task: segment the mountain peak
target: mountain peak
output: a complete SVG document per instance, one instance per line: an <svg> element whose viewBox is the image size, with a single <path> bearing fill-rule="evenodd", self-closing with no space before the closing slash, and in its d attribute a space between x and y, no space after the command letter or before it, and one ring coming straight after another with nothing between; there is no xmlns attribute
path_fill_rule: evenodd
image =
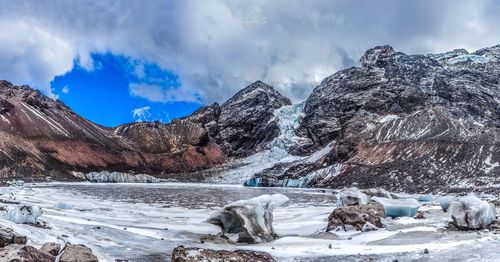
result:
<svg viewBox="0 0 500 262"><path fill-rule="evenodd" d="M279 104L286 105L291 104L291 101L273 88L272 86L265 83L259 80L254 82L238 92L232 97L224 103L223 102L222 107L227 107L232 104L238 103L249 100L254 100L260 97L266 97L266 99L273 101L279 101Z"/></svg>
<svg viewBox="0 0 500 262"><path fill-rule="evenodd" d="M392 56L397 53L391 46L387 45L383 45L381 46L377 46L373 48L367 50L363 56L361 57L360 61L363 67L374 66L380 66L381 62L382 62L388 59L387 58Z"/></svg>

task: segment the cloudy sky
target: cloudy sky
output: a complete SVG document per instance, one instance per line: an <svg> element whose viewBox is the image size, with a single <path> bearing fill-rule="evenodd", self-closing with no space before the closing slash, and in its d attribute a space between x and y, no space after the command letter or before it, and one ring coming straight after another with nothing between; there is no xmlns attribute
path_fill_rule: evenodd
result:
<svg viewBox="0 0 500 262"><path fill-rule="evenodd" d="M297 0L229 1L107 0L46 0L0 0L0 77L16 84L26 84L41 90L48 95L62 100L80 114L100 124L111 126L126 122L156 120L168 122L173 118L188 114L201 105L214 102L222 102L238 90L259 79L272 85L295 101L302 101L322 79L338 70L355 65L365 50L376 45L389 44L398 50L409 53L443 52L456 48L465 48L470 51L500 43L500 1L436 0L409 1L389 0L378 1L366 0L319 0L315 1Z"/></svg>

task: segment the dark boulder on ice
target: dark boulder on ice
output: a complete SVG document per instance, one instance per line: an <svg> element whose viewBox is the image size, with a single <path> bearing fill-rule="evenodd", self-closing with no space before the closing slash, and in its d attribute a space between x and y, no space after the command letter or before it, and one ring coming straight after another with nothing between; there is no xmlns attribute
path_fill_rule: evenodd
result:
<svg viewBox="0 0 500 262"><path fill-rule="evenodd" d="M13 231L12 229L1 226L0 227L0 247L4 247L13 244L26 244L27 240L26 236L20 235Z"/></svg>
<svg viewBox="0 0 500 262"><path fill-rule="evenodd" d="M174 262L196 262L215 261L248 262L274 262L275 260L271 255L265 252L245 250L236 250L232 251L207 249L191 247L186 247L180 246L175 248L172 252L171 261Z"/></svg>
<svg viewBox="0 0 500 262"><path fill-rule="evenodd" d="M53 242L46 242L40 249L40 251L51 254L51 255L56 256L60 253L61 245Z"/></svg>
<svg viewBox="0 0 500 262"><path fill-rule="evenodd" d="M59 261L62 262L98 262L98 258L93 254L92 250L84 245L79 244L75 245L69 244L71 243L66 243Z"/></svg>
<svg viewBox="0 0 500 262"><path fill-rule="evenodd" d="M464 229L484 229L496 219L496 209L494 205L471 195L467 196L459 197L454 200L450 205L451 215L453 222L457 227Z"/></svg>
<svg viewBox="0 0 500 262"><path fill-rule="evenodd" d="M13 244L3 248L0 248L0 261L19 262L56 262L56 257L44 252L40 251L33 247L29 246ZM84 262L82 261L73 261L76 262Z"/></svg>
<svg viewBox="0 0 500 262"><path fill-rule="evenodd" d="M228 234L235 237L237 242L242 243L253 243L268 242L273 240L278 237L272 226L273 218L273 210L290 199L282 194L275 194L273 195L264 195L246 200L240 200L229 204L225 206L220 210L211 215L207 222L219 226L224 234Z"/></svg>
<svg viewBox="0 0 500 262"><path fill-rule="evenodd" d="M327 231L335 230L339 227L346 231L353 226L357 230L361 231L361 230L365 231L369 229L367 228L374 229L370 225L366 226L367 222L377 227L383 227L381 220L384 216L384 208L381 204L377 203L368 203L370 204L353 206L341 207L334 209L332 213L328 216L328 222Z"/></svg>

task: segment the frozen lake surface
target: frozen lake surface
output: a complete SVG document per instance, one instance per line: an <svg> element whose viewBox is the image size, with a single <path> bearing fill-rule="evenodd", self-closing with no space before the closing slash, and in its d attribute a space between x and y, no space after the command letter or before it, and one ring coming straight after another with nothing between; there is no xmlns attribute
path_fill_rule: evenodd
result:
<svg viewBox="0 0 500 262"><path fill-rule="evenodd" d="M335 207L336 198L331 191L314 189L268 188L248 188L236 185L185 184L177 183L153 184L102 184L80 183L56 183L48 184L27 185L20 187L0 188L4 199L11 195L19 202L41 206L44 214L38 219L46 222L51 229L39 228L0 220L1 224L12 227L19 233L27 235L32 245L39 246L48 241L79 243L90 246L103 262L126 258L130 261L169 261L171 249L179 245L223 249L250 249L268 252L281 261L357 261L364 259L375 261L445 261L500 261L500 243L499 236L486 231L458 232L443 229L449 220L448 214L441 211L438 203L431 203L420 208L426 212L426 219L405 218L386 221L388 228L366 233L319 234L326 226L328 216ZM281 238L271 243L252 245L222 245L200 243L200 236L219 233L218 227L203 222L212 212L232 201L273 193L280 193L289 197L290 201L275 210L275 228ZM429 254L424 254L425 249L429 249Z"/></svg>

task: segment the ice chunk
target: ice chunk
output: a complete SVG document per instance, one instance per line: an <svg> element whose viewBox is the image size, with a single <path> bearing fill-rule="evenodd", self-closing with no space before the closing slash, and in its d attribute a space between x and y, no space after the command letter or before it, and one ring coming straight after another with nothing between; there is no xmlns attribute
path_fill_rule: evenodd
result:
<svg viewBox="0 0 500 262"><path fill-rule="evenodd" d="M85 174L85 177L88 181L98 183L156 183L160 182L160 179L149 175L143 174L132 174L117 172L113 172L104 171L100 172L92 172Z"/></svg>
<svg viewBox="0 0 500 262"><path fill-rule="evenodd" d="M371 189L366 189L362 190L362 192L371 197L375 196L378 197L382 197L391 199L393 198L390 192L382 188L369 188Z"/></svg>
<svg viewBox="0 0 500 262"><path fill-rule="evenodd" d="M410 217L414 217L419 209L420 205L417 200L412 198L404 199L392 199L377 197L372 197L372 201L373 200L383 205L384 207L385 216L393 218L406 216Z"/></svg>
<svg viewBox="0 0 500 262"><path fill-rule="evenodd" d="M272 195L261 195L261 196L246 200L241 200L228 204L221 209L210 216L207 222L221 227L222 233L225 234L235 234L237 237L237 242L244 243L251 243L268 242L274 240L277 236L272 226L273 218L273 214L272 213L275 208L285 203L289 198L281 194L276 194Z"/></svg>
<svg viewBox="0 0 500 262"><path fill-rule="evenodd" d="M39 206L22 205L17 206L12 206L7 209L0 214L0 218L8 220L20 224L36 224L38 217L42 215L42 210Z"/></svg>
<svg viewBox="0 0 500 262"><path fill-rule="evenodd" d="M378 230L378 227L369 222L365 222L367 223L363 226L361 231L364 232L366 232Z"/></svg>
<svg viewBox="0 0 500 262"><path fill-rule="evenodd" d="M364 205L368 203L368 196L362 192L357 188L353 187L354 188L348 188L344 189L337 194L338 201L338 205L341 206Z"/></svg>
<svg viewBox="0 0 500 262"><path fill-rule="evenodd" d="M451 216L455 225L461 228L473 229L477 229L484 228L488 225L492 223L496 218L496 209L494 205L485 201L481 200L473 195L468 195L470 196L459 197L452 201L450 205Z"/></svg>
<svg viewBox="0 0 500 262"><path fill-rule="evenodd" d="M58 202L55 206L54 204L54 208L62 210L72 209L73 207L72 205L61 202Z"/></svg>
<svg viewBox="0 0 500 262"><path fill-rule="evenodd" d="M451 203L454 199L456 197L452 196L442 196L438 197L438 202L440 203L441 207L444 212L448 212L447 211Z"/></svg>
<svg viewBox="0 0 500 262"><path fill-rule="evenodd" d="M472 55L468 54L466 55L460 55L452 58L447 61L448 64L452 65L460 63L464 63L468 62L475 63L480 63L480 64L484 63L488 63L494 60L490 57L478 55Z"/></svg>
<svg viewBox="0 0 500 262"><path fill-rule="evenodd" d="M7 184L10 186L23 186L25 183L25 181L21 180L10 180L12 181L7 181Z"/></svg>

